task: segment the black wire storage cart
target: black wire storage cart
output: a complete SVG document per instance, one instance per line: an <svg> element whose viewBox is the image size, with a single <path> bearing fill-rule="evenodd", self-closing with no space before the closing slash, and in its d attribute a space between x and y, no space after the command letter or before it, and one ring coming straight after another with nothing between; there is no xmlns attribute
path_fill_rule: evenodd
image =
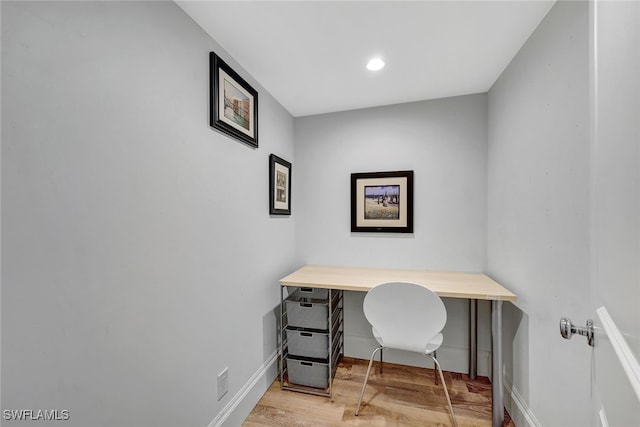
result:
<svg viewBox="0 0 640 427"><path fill-rule="evenodd" d="M339 290L305 287L295 287L281 286L280 351L280 380L282 389L290 390L330 397L332 396L332 380L335 375L337 364L344 351L343 306L343 291Z"/></svg>

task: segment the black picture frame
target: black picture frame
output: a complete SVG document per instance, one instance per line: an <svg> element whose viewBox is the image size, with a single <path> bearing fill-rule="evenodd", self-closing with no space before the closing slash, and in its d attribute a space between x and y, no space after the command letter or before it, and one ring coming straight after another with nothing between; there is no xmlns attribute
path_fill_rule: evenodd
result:
<svg viewBox="0 0 640 427"><path fill-rule="evenodd" d="M271 215L291 215L291 185L292 167L291 163L272 153L269 158L269 211Z"/></svg>
<svg viewBox="0 0 640 427"><path fill-rule="evenodd" d="M413 233L413 215L414 171L393 171L391 172L378 172L356 173L351 174L351 232L396 233Z"/></svg>
<svg viewBox="0 0 640 427"><path fill-rule="evenodd" d="M258 92L239 75L214 52L210 52L210 126L253 147L258 149Z"/></svg>

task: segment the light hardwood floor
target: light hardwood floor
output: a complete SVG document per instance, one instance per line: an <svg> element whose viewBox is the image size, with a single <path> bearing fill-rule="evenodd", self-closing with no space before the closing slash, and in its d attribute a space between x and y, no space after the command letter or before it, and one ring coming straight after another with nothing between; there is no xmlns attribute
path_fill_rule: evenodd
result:
<svg viewBox="0 0 640 427"><path fill-rule="evenodd" d="M367 385L359 416L354 415L368 361L344 357L340 360L333 384L333 399L295 392L281 390L279 380L275 381L243 423L243 427L292 426L322 427L327 426L365 426L370 427L403 426L448 426L452 424L442 386L434 384L434 370L385 363L383 373L379 374L379 365L375 363ZM445 377L459 427L491 427L491 384L485 376L472 381L464 374L444 372ZM505 411L505 426L515 427Z"/></svg>

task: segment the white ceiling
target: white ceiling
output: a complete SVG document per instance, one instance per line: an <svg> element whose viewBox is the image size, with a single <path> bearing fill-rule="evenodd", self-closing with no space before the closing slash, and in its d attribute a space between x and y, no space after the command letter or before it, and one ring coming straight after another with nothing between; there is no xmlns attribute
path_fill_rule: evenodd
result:
<svg viewBox="0 0 640 427"><path fill-rule="evenodd" d="M552 6L556 0L452 1L175 1L189 15L295 117L301 116L475 93L487 92ZM368 71L365 66L369 58L375 55L383 57L387 65L379 72Z"/></svg>

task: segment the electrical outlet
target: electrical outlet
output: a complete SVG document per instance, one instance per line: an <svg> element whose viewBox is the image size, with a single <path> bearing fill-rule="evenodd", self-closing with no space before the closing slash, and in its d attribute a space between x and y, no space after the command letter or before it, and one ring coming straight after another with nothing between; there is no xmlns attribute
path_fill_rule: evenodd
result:
<svg viewBox="0 0 640 427"><path fill-rule="evenodd" d="M217 401L221 400L228 391L228 367L226 367L217 375Z"/></svg>

